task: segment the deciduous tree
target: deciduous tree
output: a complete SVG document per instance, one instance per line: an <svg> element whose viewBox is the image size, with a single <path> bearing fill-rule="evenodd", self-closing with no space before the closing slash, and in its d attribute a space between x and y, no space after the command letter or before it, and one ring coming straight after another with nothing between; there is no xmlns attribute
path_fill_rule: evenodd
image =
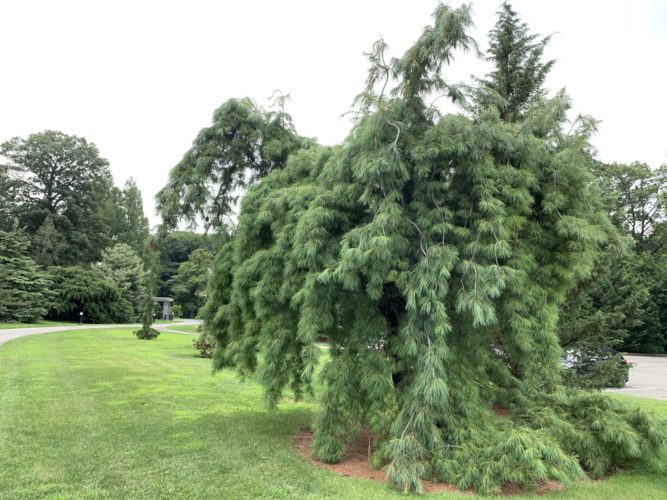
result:
<svg viewBox="0 0 667 500"><path fill-rule="evenodd" d="M204 304L206 300L206 287L213 258L213 254L207 249L200 248L193 251L185 262L181 263L177 272L171 280L171 287L176 304L181 305L183 317L190 318L196 317L199 310Z"/></svg>
<svg viewBox="0 0 667 500"><path fill-rule="evenodd" d="M110 242L108 227L103 215L103 204L112 184L108 161L100 156L97 147L83 138L67 135L61 132L49 130L41 133L31 134L27 139L16 137L0 145L0 154L6 158L4 167L11 182L10 189L17 217L30 235L34 235L48 215L66 243L61 263L93 262L99 259L101 252Z"/></svg>

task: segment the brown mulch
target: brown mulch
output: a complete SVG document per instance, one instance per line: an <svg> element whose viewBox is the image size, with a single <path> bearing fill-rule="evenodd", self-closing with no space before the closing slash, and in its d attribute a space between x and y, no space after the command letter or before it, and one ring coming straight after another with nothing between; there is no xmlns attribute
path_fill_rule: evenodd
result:
<svg viewBox="0 0 667 500"><path fill-rule="evenodd" d="M371 470L369 459L368 448L370 436L367 430L363 432L357 443L348 449L347 453L339 463L331 464L323 462L313 457L310 452L310 447L315 435L309 430L302 430L297 433L294 440L294 448L296 452L306 458L315 465L329 470L342 476L366 479L382 483L386 482L385 470ZM454 486L438 482L422 481L422 486L425 493L448 492L454 492L463 495L470 495L471 493L461 491Z"/></svg>
<svg viewBox="0 0 667 500"><path fill-rule="evenodd" d="M309 430L301 430L294 436L294 448L296 452L318 467L324 468L342 476L366 479L382 483L386 482L385 470L371 470L369 459L369 448L370 436L368 430L364 430L357 443L348 449L347 453L339 463L331 464L323 462L313 457L309 451L314 438L313 432ZM426 481L422 480L422 486L424 493L435 493L442 492L457 493L461 495L473 495L472 491L462 491L454 486L445 483ZM530 492L535 495L542 495L563 490L563 485L555 481L546 481ZM527 492L516 485L507 484L502 489L501 496L511 496L524 494Z"/></svg>

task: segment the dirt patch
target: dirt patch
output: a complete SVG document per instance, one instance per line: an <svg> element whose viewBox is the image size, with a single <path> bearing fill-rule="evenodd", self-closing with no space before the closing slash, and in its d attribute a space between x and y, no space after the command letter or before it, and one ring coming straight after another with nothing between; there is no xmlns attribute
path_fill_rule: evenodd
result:
<svg viewBox="0 0 667 500"><path fill-rule="evenodd" d="M386 483L385 470L371 470L369 459L369 448L370 436L367 430L364 431L355 445L350 447L340 463L334 464L325 463L313 457L309 451L314 438L313 432L309 430L301 430L294 436L294 450L316 466L324 468L342 476L371 480L382 483ZM456 493L466 497L474 492L460 490L454 486L445 483L426 481L422 480L422 486L424 493L436 493L443 492ZM542 495L563 490L564 486L560 483L550 480L542 483L528 493L535 495ZM515 485L507 484L502 487L501 496L512 496L526 494L525 490ZM504 416L505 409L497 408L499 415Z"/></svg>
<svg viewBox="0 0 667 500"><path fill-rule="evenodd" d="M363 432L358 442L347 450L347 453L338 464L329 464L313 458L310 452L310 447L315 435L309 430L302 430L295 435L294 446L295 451L306 458L315 465L329 470L342 476L366 479L382 483L386 483L385 470L371 470L369 459L368 446L370 437L367 431ZM470 495L471 493L461 491L456 487L443 483L438 482L422 481L422 486L425 493L448 492L454 492L463 495Z"/></svg>

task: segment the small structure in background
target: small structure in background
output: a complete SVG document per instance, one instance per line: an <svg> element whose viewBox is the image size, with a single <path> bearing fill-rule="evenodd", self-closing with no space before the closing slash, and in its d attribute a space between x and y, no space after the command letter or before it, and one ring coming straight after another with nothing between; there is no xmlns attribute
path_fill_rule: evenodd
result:
<svg viewBox="0 0 667 500"><path fill-rule="evenodd" d="M161 304L162 308L162 320L173 320L174 318L173 314L171 310L171 305L174 301L174 299L169 297L153 297L154 302Z"/></svg>

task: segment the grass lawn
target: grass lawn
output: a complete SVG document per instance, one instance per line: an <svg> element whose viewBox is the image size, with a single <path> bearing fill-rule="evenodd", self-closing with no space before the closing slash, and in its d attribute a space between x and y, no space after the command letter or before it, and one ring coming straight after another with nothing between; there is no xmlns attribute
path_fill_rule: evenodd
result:
<svg viewBox="0 0 667 500"><path fill-rule="evenodd" d="M277 412L269 413L264 408L260 386L251 381L241 381L230 371L211 376L210 361L196 357L189 336L164 333L155 341L139 341L127 329L85 330L16 339L0 346L0 498L335 498L405 498L382 485L367 481L340 477L311 465L292 451L292 435L311 422L315 402L295 403L286 398ZM600 482L582 482L565 492L550 494L547 498L667 498L667 475L639 471L619 474ZM667 415L667 403L624 397L623 398ZM463 498L458 495L442 494L437 498Z"/></svg>
<svg viewBox="0 0 667 500"><path fill-rule="evenodd" d="M174 324L169 326L169 329L172 330L179 331L187 333L197 333L197 331L198 325L194 324L190 324L182 325Z"/></svg>
<svg viewBox="0 0 667 500"><path fill-rule="evenodd" d="M0 322L0 330L4 329L27 328L43 327L54 326L67 326L78 325L78 323L68 322L49 321L45 320L41 320L34 323L10 323Z"/></svg>

